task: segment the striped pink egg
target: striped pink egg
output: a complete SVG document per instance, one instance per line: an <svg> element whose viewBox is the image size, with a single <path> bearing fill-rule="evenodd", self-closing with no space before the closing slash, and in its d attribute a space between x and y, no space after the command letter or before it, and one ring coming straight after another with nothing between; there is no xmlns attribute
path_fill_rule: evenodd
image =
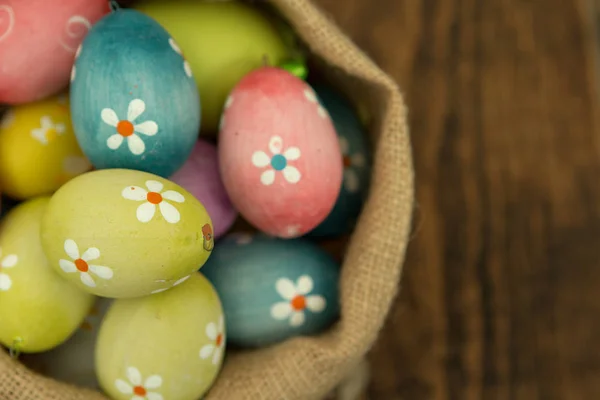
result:
<svg viewBox="0 0 600 400"><path fill-rule="evenodd" d="M223 181L233 203L243 217L250 223L267 234L284 238L298 237L311 230L324 220L335 204L342 182L342 172L341 153L334 126L326 110L320 105L313 89L303 81L284 70L272 67L264 67L245 76L232 91L226 103L222 117L219 138L219 159Z"/></svg>

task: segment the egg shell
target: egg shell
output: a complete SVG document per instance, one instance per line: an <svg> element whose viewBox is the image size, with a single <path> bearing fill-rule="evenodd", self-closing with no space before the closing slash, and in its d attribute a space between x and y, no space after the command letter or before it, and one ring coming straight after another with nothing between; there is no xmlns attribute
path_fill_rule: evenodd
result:
<svg viewBox="0 0 600 400"><path fill-rule="evenodd" d="M323 85L312 85L320 102L327 110L333 122L338 135L342 152L342 163L344 170L343 184L334 207L325 220L319 226L308 234L312 237L330 237L342 235L350 231L354 227L368 193L371 171L370 148L367 138L367 133L356 111L344 96L330 87Z"/></svg>
<svg viewBox="0 0 600 400"><path fill-rule="evenodd" d="M188 191L193 195L204 205L208 212L214 225L214 234L215 238L222 236L234 223L238 215L237 211L233 206L221 179L219 167L218 154L216 146L204 140L199 140L194 147L191 155L182 168L175 173L170 179Z"/></svg>
<svg viewBox="0 0 600 400"><path fill-rule="evenodd" d="M94 171L81 175L64 185L53 195L43 219L41 235L45 252L53 268L68 281L90 293L105 297L120 298L141 296L165 290L184 281L193 272L203 265L213 248L212 223L206 210L191 194L172 182L152 174L133 170L112 169Z"/></svg>
<svg viewBox="0 0 600 400"><path fill-rule="evenodd" d="M39 236L42 216L49 204L49 198L41 197L19 204L2 221L0 231L0 343L8 347L16 345L19 350L26 353L33 353L49 350L64 342L78 327L93 303L94 297L78 289L59 277L49 266L42 249Z"/></svg>
<svg viewBox="0 0 600 400"><path fill-rule="evenodd" d="M182 56L179 47L166 30L150 17L134 10L121 9L103 18L90 31L77 54L72 74L71 91L71 108L75 133L82 149L97 169L116 168L136 169L168 177L181 167L189 156L199 133L200 125L200 103L198 91L188 63Z"/></svg>
<svg viewBox="0 0 600 400"><path fill-rule="evenodd" d="M270 345L295 336L316 334L324 330L332 324L339 314L338 288L339 266L327 253L306 239L283 240L260 234L237 233L228 235L221 239L211 258L201 271L214 285L221 299L226 318L229 342L244 347L257 347Z"/></svg>
<svg viewBox="0 0 600 400"><path fill-rule="evenodd" d="M98 298L83 321L75 332L66 342L51 350L43 353L28 355L21 360L27 366L44 375L60 381L99 390L100 388L95 371L95 347L102 319L114 300L107 298Z"/></svg>
<svg viewBox="0 0 600 400"><path fill-rule="evenodd" d="M197 400L209 389L221 368L226 341L222 307L217 294L208 280L199 273L195 273L189 280L177 287L159 294L135 299L116 300L110 308L102 323L96 347L96 368L99 381L104 391L114 400L131 400L132 393L146 393L148 399L158 399ZM141 386L143 390L134 391L135 386Z"/></svg>
<svg viewBox="0 0 600 400"><path fill-rule="evenodd" d="M70 73L75 53L77 48L94 23L110 11L107 0L61 0L60 4L46 0L3 0L0 5L0 79L0 103L19 104L36 101L56 94L68 85Z"/></svg>
<svg viewBox="0 0 600 400"><path fill-rule="evenodd" d="M217 133L220 116L228 94L232 89L246 74L263 65L265 57L273 65L277 65L286 58L288 51L279 33L268 18L257 7L236 1L218 1L214 2L191 0L146 0L136 4L135 8L153 17L169 31L180 45L188 60L195 77L201 98L202 108L202 135L209 135Z"/></svg>
<svg viewBox="0 0 600 400"><path fill-rule="evenodd" d="M5 194L17 199L26 199L50 194L72 178L90 170L92 166L82 152L72 129L68 96L60 95L36 102L15 106L8 110L0 121L0 184Z"/></svg>
<svg viewBox="0 0 600 400"><path fill-rule="evenodd" d="M228 98L223 116L219 140L219 157L223 181L234 205L246 220L265 233L284 238L298 237L314 228L324 220L333 207L341 187L342 177L341 153L335 129L326 110L319 104L312 88L302 80L279 68L264 67L249 74L236 86Z"/></svg>

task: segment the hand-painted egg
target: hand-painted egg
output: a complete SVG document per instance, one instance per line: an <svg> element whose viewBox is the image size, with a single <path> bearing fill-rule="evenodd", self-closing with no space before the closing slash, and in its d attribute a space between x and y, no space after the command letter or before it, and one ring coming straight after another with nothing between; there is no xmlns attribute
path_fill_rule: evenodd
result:
<svg viewBox="0 0 600 400"><path fill-rule="evenodd" d="M329 327L339 314L338 291L339 266L328 254L315 245L305 239L283 240L260 234L230 234L223 238L202 270L204 274L214 285L221 299L225 314L229 341L233 344L246 347L266 346L294 336L316 334Z"/></svg>
<svg viewBox="0 0 600 400"><path fill-rule="evenodd" d="M200 129L200 104L198 92L189 66L173 38L153 19L137 11L121 9L103 18L94 26L86 37L78 53L72 73L71 94L71 108L75 133L82 149L97 169L116 168L136 169L167 177L171 175L182 166L190 154L195 143Z"/></svg>
<svg viewBox="0 0 600 400"><path fill-rule="evenodd" d="M92 307L83 321L73 335L63 344L47 352L27 356L22 360L27 366L44 375L60 381L99 390L100 388L95 371L95 347L102 319L114 300L107 298L97 298L96 302Z"/></svg>
<svg viewBox="0 0 600 400"><path fill-rule="evenodd" d="M219 168L217 151L216 146L200 139L196 144L190 157L181 169L176 172L170 179L188 191L193 195L204 205L208 212L214 225L214 235L217 239L228 230L236 220L237 213L230 200L221 179Z"/></svg>
<svg viewBox="0 0 600 400"><path fill-rule="evenodd" d="M198 400L210 388L221 367L225 349L226 335L222 308L216 292L208 280L199 273L195 273L186 283L160 294L133 299L115 300L102 322L96 348L96 370L101 387L113 400L156 399Z"/></svg>
<svg viewBox="0 0 600 400"><path fill-rule="evenodd" d="M228 94L238 81L251 71L262 66L266 57L271 65L277 65L286 58L287 52L284 42L271 22L257 8L237 1L211 2L192 0L171 0L167 2L163 0L147 0L135 5L137 9L153 17L169 31L180 45L188 60L195 77L202 101L202 134L206 135L217 132L220 115Z"/></svg>
<svg viewBox="0 0 600 400"><path fill-rule="evenodd" d="M120 298L141 296L166 290L184 281L206 261L213 247L214 240L208 233L213 232L211 220L203 205L184 189L170 181L148 173L133 170L111 169L90 172L79 176L61 187L52 197L42 223L42 241L45 252L51 264L61 276L77 286L89 292L103 297Z"/></svg>
<svg viewBox="0 0 600 400"><path fill-rule="evenodd" d="M42 197L27 201L14 208L2 221L0 228L0 344L28 353L33 353L49 350L64 342L77 328L92 305L94 297L78 289L59 277L49 266L44 254L39 238L42 216L49 204L49 198Z"/></svg>
<svg viewBox="0 0 600 400"><path fill-rule="evenodd" d="M328 111L334 124L339 138L342 155L341 162L344 168L342 188L334 208L323 222L308 235L316 237L337 236L348 232L353 228L360 212L368 191L370 176L370 155L366 132L359 117L353 107L341 94L326 86L321 85L314 88L320 102Z"/></svg>
<svg viewBox="0 0 600 400"><path fill-rule="evenodd" d="M90 170L92 166L82 152L72 129L68 96L62 95L40 101L16 106L10 109L0 121L0 183L5 194L18 199L26 199L42 195L51 194L63 184L74 177Z"/></svg>
<svg viewBox="0 0 600 400"><path fill-rule="evenodd" d="M254 226L271 235L286 238L298 237L311 230L323 221L334 206L342 181L341 153L334 126L326 110L320 105L312 88L300 79L279 68L265 67L248 74L234 89L228 99L222 119L222 126L219 137L219 157L223 181L233 203L243 217Z"/></svg>
<svg viewBox="0 0 600 400"><path fill-rule="evenodd" d="M0 4L0 75L0 103L19 104L36 101L57 93L68 85L75 52L77 48L94 23L110 11L107 0L61 0L60 4L46 0L2 0Z"/></svg>

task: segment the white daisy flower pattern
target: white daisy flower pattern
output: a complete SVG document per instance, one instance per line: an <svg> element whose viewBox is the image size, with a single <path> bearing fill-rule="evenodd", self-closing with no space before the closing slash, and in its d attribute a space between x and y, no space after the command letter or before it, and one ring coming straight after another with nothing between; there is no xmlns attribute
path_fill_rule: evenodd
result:
<svg viewBox="0 0 600 400"><path fill-rule="evenodd" d="M164 185L160 182L153 180L149 180L145 182L148 191L138 186L128 186L122 190L122 196L126 199L136 201L145 201L137 209L136 215L138 220L143 223L146 223L153 219L158 206L163 217L166 221L173 224L179 222L181 217L179 211L171 204L167 200L178 203L183 203L185 200L184 196L178 192L173 190L162 192Z"/></svg>
<svg viewBox="0 0 600 400"><path fill-rule="evenodd" d="M72 273L79 272L82 283L89 287L96 287L96 283L92 275L93 274L102 279L109 280L113 277L113 272L111 268L105 266L90 264L89 262L100 258L100 250L94 247L88 248L84 253L80 255L79 248L75 241L71 239L67 239L64 243L64 250L71 260L61 259L59 261L60 268L66 273Z"/></svg>
<svg viewBox="0 0 600 400"><path fill-rule="evenodd" d="M169 38L169 44L174 51L178 54L181 55L184 61L183 64L186 75L191 78L192 76L192 72L191 67L188 61L186 60L184 55L180 48L173 38Z"/></svg>
<svg viewBox="0 0 600 400"><path fill-rule="evenodd" d="M317 105L317 111L320 117L325 119L329 117L329 115L325 108L320 104L314 91L312 88L307 88L303 91L305 96L308 101Z"/></svg>
<svg viewBox="0 0 600 400"><path fill-rule="evenodd" d="M12 286L12 281L9 275L5 271L5 269L9 269L15 267L18 262L18 256L14 254L10 254L3 257L2 250L0 247L0 292L4 291L8 291Z"/></svg>
<svg viewBox="0 0 600 400"><path fill-rule="evenodd" d="M151 294L154 294L163 292L169 289L179 285L191 277L191 274L180 279L173 283L174 284L170 287L158 289L151 292Z"/></svg>
<svg viewBox="0 0 600 400"><path fill-rule="evenodd" d="M213 342L202 347L199 353L200 359L209 359L212 355L212 361L213 365L218 365L221 360L223 353L223 348L225 343L224 324L224 317L220 315L218 323L210 322L206 327L206 336Z"/></svg>
<svg viewBox="0 0 600 400"><path fill-rule="evenodd" d="M4 114L0 120L0 128L3 129L9 128L13 123L15 119L15 114L13 110L9 109Z"/></svg>
<svg viewBox="0 0 600 400"><path fill-rule="evenodd" d="M43 116L40 120L41 127L31 130L31 136L42 144L46 145L57 138L60 135L64 134L66 129L65 125L61 123L57 123L55 124L50 116Z"/></svg>
<svg viewBox="0 0 600 400"><path fill-rule="evenodd" d="M146 106L144 101L140 99L134 99L128 104L127 119L120 119L112 108L106 108L101 111L101 117L104 123L116 129L116 133L110 136L107 140L107 146L113 150L117 150L122 144L125 139L132 154L137 155L143 154L145 150L145 143L138 134L142 134L150 137L156 135L158 131L158 126L156 122L150 120L135 124L136 119L142 115L146 111Z"/></svg>
<svg viewBox="0 0 600 400"><path fill-rule="evenodd" d="M340 136L339 141L342 154L342 158L344 169L344 187L351 193L355 193L359 191L360 185L359 177L356 169L363 168L366 164L365 156L361 153L350 154L350 146L348 140Z"/></svg>
<svg viewBox="0 0 600 400"><path fill-rule="evenodd" d="M122 393L128 395L132 395L131 400L164 400L162 395L155 391L162 386L163 380L161 376L157 375L152 375L144 380L139 370L134 367L129 367L126 369L127 381L118 378L115 382L116 389Z"/></svg>
<svg viewBox="0 0 600 400"><path fill-rule="evenodd" d="M262 173L260 179L262 184L267 186L273 184L275 180L276 172L281 171L285 180L290 183L294 184L300 181L301 177L300 171L295 167L287 163L290 161L298 160L301 155L299 147L288 147L284 152L282 138L278 136L273 136L270 140L268 146L272 156L262 151L257 151L253 153L252 158L253 165L259 168L271 167Z"/></svg>
<svg viewBox="0 0 600 400"><path fill-rule="evenodd" d="M307 309L313 313L322 312L326 306L326 301L324 297L320 295L309 295L313 289L313 280L309 275L304 275L299 277L295 283L287 278L281 278L277 280L275 287L279 294L285 301L276 303L272 306L270 311L273 318L279 320L289 319L290 326L294 327L298 327L304 324L306 318L304 313Z"/></svg>

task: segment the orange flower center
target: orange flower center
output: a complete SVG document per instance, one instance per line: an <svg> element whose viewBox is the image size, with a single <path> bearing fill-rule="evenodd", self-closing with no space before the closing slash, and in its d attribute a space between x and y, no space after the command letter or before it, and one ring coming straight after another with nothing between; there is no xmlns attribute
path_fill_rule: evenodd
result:
<svg viewBox="0 0 600 400"><path fill-rule="evenodd" d="M146 389L144 387L140 386L135 386L133 389L134 394L141 397L145 397L147 393Z"/></svg>
<svg viewBox="0 0 600 400"><path fill-rule="evenodd" d="M352 164L351 158L350 157L346 155L347 156L343 156L343 163L344 167L350 167Z"/></svg>
<svg viewBox="0 0 600 400"><path fill-rule="evenodd" d="M216 339L216 345L217 347L221 346L221 345L223 341L223 336L222 334L218 334L217 338Z"/></svg>
<svg viewBox="0 0 600 400"><path fill-rule="evenodd" d="M75 259L74 263L77 269L81 272L87 272L89 268L87 262L80 258L76 260Z"/></svg>
<svg viewBox="0 0 600 400"><path fill-rule="evenodd" d="M163 198L161 194L156 192L149 192L147 195L147 200L149 203L157 205L158 204L162 202Z"/></svg>
<svg viewBox="0 0 600 400"><path fill-rule="evenodd" d="M125 120L121 120L117 125L116 129L118 133L124 137L126 137L131 136L134 132L134 128L133 124L129 121Z"/></svg>
<svg viewBox="0 0 600 400"><path fill-rule="evenodd" d="M304 296L299 295L297 296L291 300L291 304L293 308L297 311L300 311L306 308L306 300Z"/></svg>

